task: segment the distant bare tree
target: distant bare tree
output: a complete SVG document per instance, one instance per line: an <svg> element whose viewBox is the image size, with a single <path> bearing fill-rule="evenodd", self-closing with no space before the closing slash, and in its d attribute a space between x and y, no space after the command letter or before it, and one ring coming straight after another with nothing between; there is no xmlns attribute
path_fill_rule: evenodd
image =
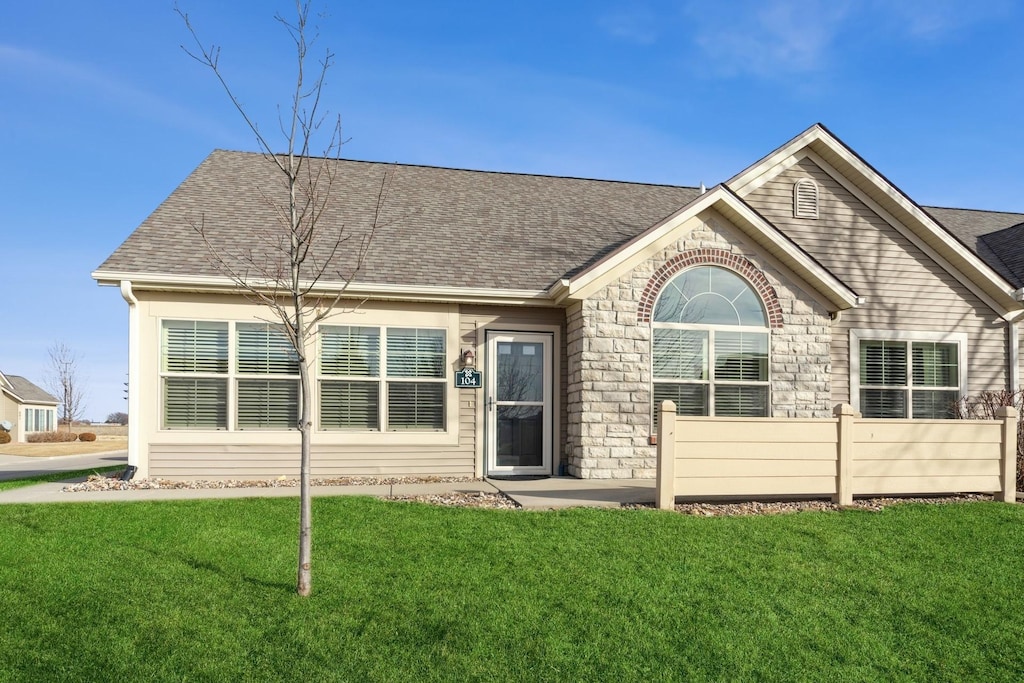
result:
<svg viewBox="0 0 1024 683"><path fill-rule="evenodd" d="M276 152L228 84L219 67L220 48L202 43L187 14L176 8L196 46L185 53L210 69L253 134L266 162L274 168L283 184L284 193L259 188L278 221L274 234L260 236L261 250L250 249L229 254L208 235L203 221L193 224L219 270L233 281L249 299L268 308L274 325L286 335L297 358L299 375L299 428L301 445L300 480L300 523L297 592L305 597L311 593L311 533L310 468L312 381L308 350L318 323L340 306L346 287L359 271L377 225L394 175L389 171L382 177L372 224L358 237L322 220L334 188L335 168L343 144L340 117L331 122L321 159L310 158L314 138L327 119L319 110L326 76L335 56L327 50L310 80L306 74L308 52L316 40L315 30L310 37L309 4L296 0L296 22L274 16L295 43L297 71L294 89L279 121L286 145L285 152ZM333 265L336 257L346 251L354 255L355 267L348 273L339 272ZM321 282L332 281L331 294L325 294Z"/></svg>
<svg viewBox="0 0 1024 683"><path fill-rule="evenodd" d="M50 361L46 382L49 389L59 401L59 421L67 425L68 432L72 429L73 422L81 417L85 407L83 387L79 375L79 359L72 349L62 342L57 342L47 349Z"/></svg>
<svg viewBox="0 0 1024 683"><path fill-rule="evenodd" d="M108 415L105 421L106 424L128 425L128 414L123 412L116 412L108 414Z"/></svg>

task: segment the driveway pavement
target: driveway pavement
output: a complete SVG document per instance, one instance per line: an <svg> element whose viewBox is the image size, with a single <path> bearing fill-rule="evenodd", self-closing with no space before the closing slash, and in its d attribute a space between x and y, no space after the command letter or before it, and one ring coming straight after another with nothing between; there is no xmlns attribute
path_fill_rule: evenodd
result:
<svg viewBox="0 0 1024 683"><path fill-rule="evenodd" d="M94 454L46 457L33 457L10 455L0 455L0 481L21 478L43 474L72 471L118 465L127 464L127 450L122 450Z"/></svg>

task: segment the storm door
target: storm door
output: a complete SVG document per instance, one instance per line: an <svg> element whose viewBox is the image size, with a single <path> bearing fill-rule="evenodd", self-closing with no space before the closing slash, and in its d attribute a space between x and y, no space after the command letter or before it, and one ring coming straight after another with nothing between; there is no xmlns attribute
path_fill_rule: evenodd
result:
<svg viewBox="0 0 1024 683"><path fill-rule="evenodd" d="M547 333L487 332L487 366L486 373L487 473L493 475L550 474L552 446L552 335Z"/></svg>

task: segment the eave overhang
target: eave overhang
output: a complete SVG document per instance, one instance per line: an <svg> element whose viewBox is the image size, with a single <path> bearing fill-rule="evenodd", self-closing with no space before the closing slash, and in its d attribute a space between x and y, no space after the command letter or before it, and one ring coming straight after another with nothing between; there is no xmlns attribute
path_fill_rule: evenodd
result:
<svg viewBox="0 0 1024 683"><path fill-rule="evenodd" d="M352 282L348 283L320 281L310 291L309 297L334 297L341 293L344 298L358 299L510 305L551 306L553 302L545 290L494 289ZM154 273L107 271L98 270L90 274L100 286L120 286L122 281L131 282L133 291L184 292L218 294L239 294L243 289L232 278L224 276L201 276ZM253 279L248 283L262 293L276 293L286 296L288 290L271 282Z"/></svg>

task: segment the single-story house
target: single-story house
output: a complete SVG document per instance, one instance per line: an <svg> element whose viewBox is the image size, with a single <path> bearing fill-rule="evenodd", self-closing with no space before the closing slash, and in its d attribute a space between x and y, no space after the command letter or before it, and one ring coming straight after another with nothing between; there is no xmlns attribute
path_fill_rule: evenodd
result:
<svg viewBox="0 0 1024 683"><path fill-rule="evenodd" d="M959 397L1020 387L1024 273L1024 215L920 206L822 125L816 124L725 182L710 189L340 160L314 160L314 167L330 170L333 186L321 220L325 231L344 229L351 239L332 254L327 243L313 257L332 261L317 289L329 295L348 282L345 303L321 323L308 349L314 365L312 475L513 475L566 473L581 478L645 478L655 476L656 404L671 398L682 415L828 418L836 404L848 403L868 418L945 418ZM217 261L273 263L281 247L273 205L284 190L278 172L259 154L215 150L92 275L100 285L118 286L130 309L130 461L144 475L177 478L277 477L298 472L297 367L268 309L245 298ZM384 176L392 173L380 220L369 236Z"/></svg>
<svg viewBox="0 0 1024 683"><path fill-rule="evenodd" d="M28 433L34 432L53 431L57 423L57 411L58 399L23 377L0 372L0 423L9 423L12 442L25 442Z"/></svg>

